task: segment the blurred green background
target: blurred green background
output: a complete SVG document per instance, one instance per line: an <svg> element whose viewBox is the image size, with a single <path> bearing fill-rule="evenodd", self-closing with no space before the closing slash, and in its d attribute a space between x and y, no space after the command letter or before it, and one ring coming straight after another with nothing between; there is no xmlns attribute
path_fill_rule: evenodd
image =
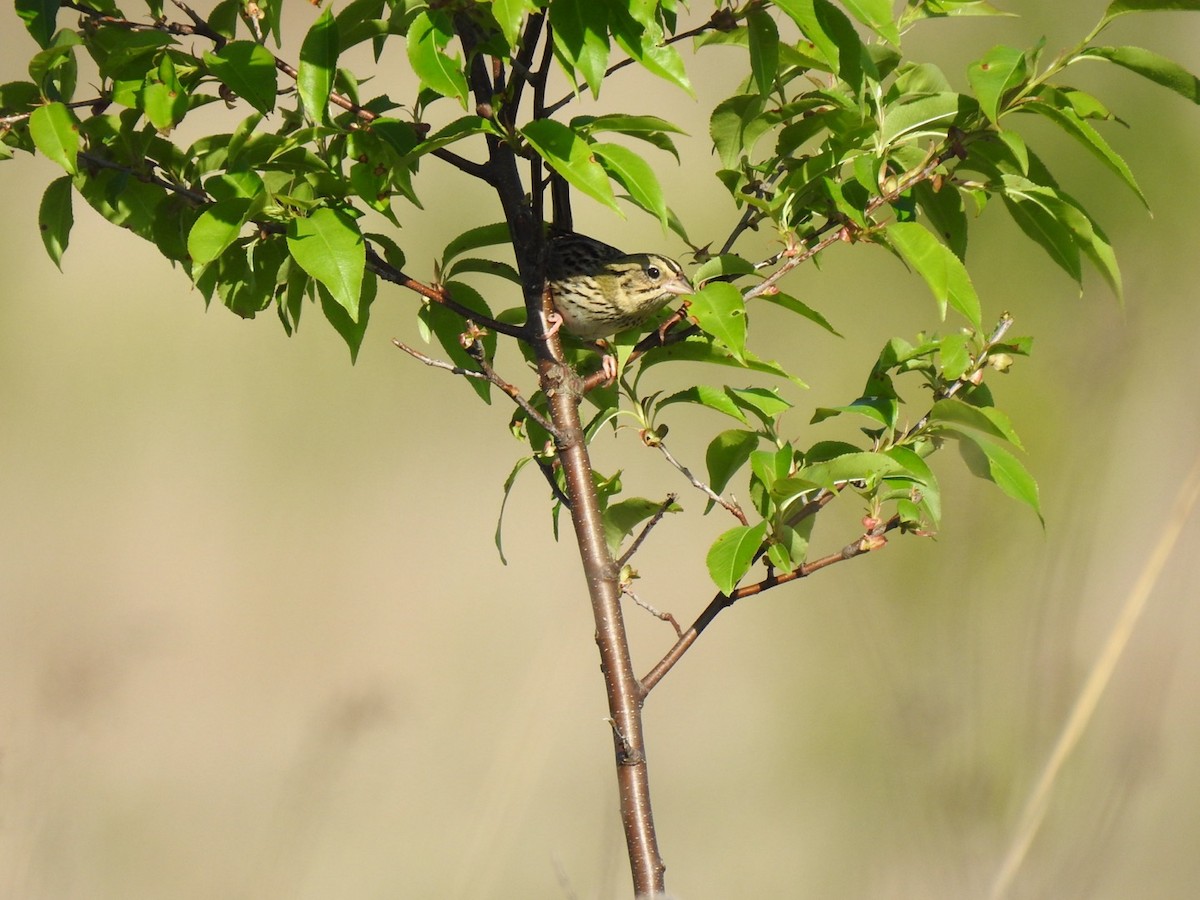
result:
<svg viewBox="0 0 1200 900"><path fill-rule="evenodd" d="M148 245L99 221L80 201L63 275L40 247L35 209L54 166L24 157L0 165L4 221L0 362L0 895L16 898L611 898L629 893L589 607L572 543L551 540L544 483L527 473L508 504L505 568L491 546L503 479L522 450L506 433L508 406L482 407L462 383L398 354L389 337L417 342L414 296L384 286L357 366L313 308L290 340L269 313L249 323L203 301ZM995 208L978 223L968 259L988 316L1010 309L1036 354L991 384L1022 435L1041 488L1047 524L966 472L952 451L935 458L948 500L937 540L894 539L888 549L738 605L720 618L647 703L647 725L656 814L672 891L681 898L957 898L985 896L1031 786L1091 665L1162 530L1200 442L1195 360L1200 109L1117 69L1093 64L1072 74L1133 126L1104 129L1142 181L1153 217L1089 156L1044 127L1027 131L1066 188L1094 210L1118 248L1127 284L1124 310L1090 273L1084 296ZM1096 714L1056 786L1046 819L1009 897L1174 898L1191 895L1200 873L1200 704L1199 530L1189 522ZM805 378L790 426L804 443L812 408L851 400L885 338L938 326L926 289L880 249L838 246L789 286L852 340L756 312L751 345ZM626 69L599 106L583 100L576 109L662 112L686 126L682 167L658 157L670 201L700 244L724 234L734 218L707 148L705 110L734 88L736 53L718 48L690 64L699 103ZM596 442L597 465L624 469L631 494L677 490L691 515L664 523L637 557L640 595L689 622L712 594L702 554L727 521L700 517L701 499L627 430ZM995 44L1066 46L1100 17L1103 2L1003 2L1022 18L928 23L905 40L910 55L940 63L960 87L967 62ZM429 212L407 216L400 237L415 276L428 278L439 247L464 228L500 218L493 201L428 163L417 184ZM1200 23L1194 15L1162 14L1122 19L1106 39L1150 47L1200 72ZM577 226L624 247L683 251L643 215L624 222L580 204ZM672 419L671 450L699 470L715 414ZM0 82L20 78L33 44L10 12L0 23ZM672 643L669 626L628 608L640 672ZM827 553L855 536L854 504L817 527L814 550ZM724 370L648 376L657 387L730 378Z"/></svg>

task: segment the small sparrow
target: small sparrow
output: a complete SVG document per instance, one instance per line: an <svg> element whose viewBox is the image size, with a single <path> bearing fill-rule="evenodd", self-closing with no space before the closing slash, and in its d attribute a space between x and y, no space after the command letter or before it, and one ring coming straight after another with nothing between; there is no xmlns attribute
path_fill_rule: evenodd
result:
<svg viewBox="0 0 1200 900"><path fill-rule="evenodd" d="M547 279L556 313L550 317L549 335L555 333L561 324L570 333L585 340L597 340L641 325L676 297L693 293L693 288L679 264L670 258L654 253L627 254L609 245L575 233L559 232L550 236Z"/></svg>

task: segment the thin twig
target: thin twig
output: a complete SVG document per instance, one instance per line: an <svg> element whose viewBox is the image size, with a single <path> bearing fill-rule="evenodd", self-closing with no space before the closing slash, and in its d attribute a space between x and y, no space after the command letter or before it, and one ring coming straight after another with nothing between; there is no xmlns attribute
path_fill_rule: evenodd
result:
<svg viewBox="0 0 1200 900"><path fill-rule="evenodd" d="M635 554L651 531L661 520L678 498L675 494L669 493L654 515L644 527L626 551L615 563L618 570L622 569Z"/></svg>
<svg viewBox="0 0 1200 900"><path fill-rule="evenodd" d="M398 339L392 338L393 345L419 361L430 367L439 368L460 376L482 380L488 380L487 376L482 372L466 369L451 362L431 357L402 342Z"/></svg>
<svg viewBox="0 0 1200 900"><path fill-rule="evenodd" d="M648 603L644 601L627 585L622 585L622 593L630 598L639 606L657 618L670 623L676 631L677 637L682 637L683 632L677 621L673 615L667 612L660 611Z"/></svg>
<svg viewBox="0 0 1200 900"><path fill-rule="evenodd" d="M367 264L370 270L385 280L407 288L451 310L465 319L473 321L493 331L524 340L528 340L528 332L524 326L517 326L505 323L458 303L441 285L428 285L412 278L389 264L369 243L366 252Z"/></svg>
<svg viewBox="0 0 1200 900"><path fill-rule="evenodd" d="M526 400L517 387L503 379L497 374L485 355L483 346L479 339L475 339L465 346L465 350L475 361L486 379L505 393L534 421L557 441L561 440L561 436L549 420Z"/></svg>
<svg viewBox="0 0 1200 900"><path fill-rule="evenodd" d="M649 693L676 664L720 612L742 599L759 594L785 583L806 577L820 570L879 549L886 545L886 534L900 525L900 516L894 516L885 522L881 522L839 551L800 566L791 572L778 575L772 573L758 583L738 588L728 595L719 592L695 621L656 665L641 680L644 692Z"/></svg>
<svg viewBox="0 0 1200 900"><path fill-rule="evenodd" d="M708 485L700 480L685 466L673 457L665 446L665 442L660 439L656 439L651 442L664 456L669 463L679 471L697 489L703 493L711 500L724 508L737 518L744 525L748 525L748 520L744 512L734 499L727 500Z"/></svg>

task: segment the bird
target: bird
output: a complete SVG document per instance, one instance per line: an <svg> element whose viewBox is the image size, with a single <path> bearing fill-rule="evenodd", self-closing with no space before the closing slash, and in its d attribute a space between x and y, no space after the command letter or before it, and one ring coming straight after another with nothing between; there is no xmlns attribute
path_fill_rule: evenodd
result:
<svg viewBox="0 0 1200 900"><path fill-rule="evenodd" d="M557 231L550 234L546 277L555 311L549 318L547 336L553 335L561 324L570 333L584 340L594 341L640 326L676 297L693 293L693 288L679 263L668 257L655 253L626 253L610 245L574 232Z"/></svg>

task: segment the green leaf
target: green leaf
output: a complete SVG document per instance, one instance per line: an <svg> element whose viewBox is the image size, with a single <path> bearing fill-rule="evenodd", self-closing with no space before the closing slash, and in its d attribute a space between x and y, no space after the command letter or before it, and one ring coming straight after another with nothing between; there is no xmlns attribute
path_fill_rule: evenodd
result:
<svg viewBox="0 0 1200 900"><path fill-rule="evenodd" d="M710 136L725 168L734 168L740 156L751 152L757 139L771 129L771 122L761 114L764 108L762 96L757 95L742 95L729 98L716 106L710 118L709 126Z"/></svg>
<svg viewBox="0 0 1200 900"><path fill-rule="evenodd" d="M733 353L738 360L745 359L745 345L747 329L744 298L736 288L726 282L710 282L689 298L689 315L696 320L702 330L716 338Z"/></svg>
<svg viewBox="0 0 1200 900"><path fill-rule="evenodd" d="M29 133L39 152L64 169L68 174L73 175L78 172L77 157L80 145L80 137L77 123L72 113L63 103L53 102L34 110L29 119Z"/></svg>
<svg viewBox="0 0 1200 900"><path fill-rule="evenodd" d="M788 372L776 362L763 360L747 350L743 359L736 359L731 352L708 335L700 334L690 336L684 340L658 349L642 358L641 364L643 369L673 360L684 360L728 366L772 375L787 379L801 387L808 387L802 380Z"/></svg>
<svg viewBox="0 0 1200 900"><path fill-rule="evenodd" d="M900 40L900 33L892 17L892 0L842 0L843 4L857 20L870 28L893 45L899 46Z"/></svg>
<svg viewBox="0 0 1200 900"><path fill-rule="evenodd" d="M252 199L243 197L232 197L215 202L194 223L188 235L188 252L194 265L201 268L216 259L238 238L252 203Z"/></svg>
<svg viewBox="0 0 1200 900"><path fill-rule="evenodd" d="M350 351L352 364L356 361L369 320L370 307L376 293L378 280L373 274L364 279L357 309L354 316L335 298L323 284L318 283L317 288L323 312L327 320L343 338Z"/></svg>
<svg viewBox="0 0 1200 900"><path fill-rule="evenodd" d="M1107 8L1101 23L1103 25L1122 15L1137 12L1162 11L1200 11L1200 0L1113 0Z"/></svg>
<svg viewBox="0 0 1200 900"><path fill-rule="evenodd" d="M760 437L757 432L732 429L720 433L710 443L706 452L706 462L710 487L718 494L722 492L736 473L749 459L751 453L757 449Z"/></svg>
<svg viewBox="0 0 1200 900"><path fill-rule="evenodd" d="M1000 107L1006 93L1025 82L1027 75L1027 67L1024 51L1001 45L991 49L979 60L971 64L968 69L968 78L981 108L990 121L997 122L1000 114Z"/></svg>
<svg viewBox="0 0 1200 900"><path fill-rule="evenodd" d="M1132 46L1113 47L1088 47L1079 55L1081 59L1102 59L1123 67L1174 91L1194 103L1200 104L1200 79L1173 61L1147 50Z"/></svg>
<svg viewBox="0 0 1200 900"><path fill-rule="evenodd" d="M710 548L706 558L706 562L710 576L721 592L727 596L733 593L738 583L747 573L766 535L767 522L763 521L753 526L738 526L722 534Z"/></svg>
<svg viewBox="0 0 1200 900"><path fill-rule="evenodd" d="M296 218L289 223L287 241L292 256L301 267L329 291L336 303L342 307L353 321L358 321L359 305L365 266L365 244L356 222L344 211L328 208L318 208L308 218Z"/></svg>
<svg viewBox="0 0 1200 900"><path fill-rule="evenodd" d="M535 3L530 0L492 0L492 13L500 27L509 48L515 48L520 38L522 22L526 14L531 13L536 9Z"/></svg>
<svg viewBox="0 0 1200 900"><path fill-rule="evenodd" d="M587 0L558 0L549 7L549 16L556 52L569 66L582 73L594 96L598 96L603 82L610 51L608 36L608 12L606 4Z"/></svg>
<svg viewBox="0 0 1200 900"><path fill-rule="evenodd" d="M550 118L530 122L521 129L521 133L535 150L551 167L571 184L603 204L620 213L606 171L592 156L590 145L571 128Z"/></svg>
<svg viewBox="0 0 1200 900"><path fill-rule="evenodd" d="M451 260L466 252L484 247L510 243L510 230L505 222L475 227L464 232L449 242L444 249L441 260L441 264L443 268L447 267Z"/></svg>
<svg viewBox="0 0 1200 900"><path fill-rule="evenodd" d="M944 319L947 303L963 315L977 329L981 329L981 312L979 300L965 268L959 259L920 223L893 223L885 229L889 240L911 266L923 277L933 293Z"/></svg>
<svg viewBox="0 0 1200 900"><path fill-rule="evenodd" d="M726 392L738 406L754 413L769 427L774 430L777 418L794 405L778 395L778 389L751 387L742 389L726 387Z"/></svg>
<svg viewBox="0 0 1200 900"><path fill-rule="evenodd" d="M609 25L612 36L618 46L650 72L680 87L691 95L692 91L682 59L674 47L665 44L662 28L653 18L646 16L636 18L628 13L638 8L638 4L600 4L591 0L591 5L598 6L605 5L609 7ZM643 3L641 9L651 9Z"/></svg>
<svg viewBox="0 0 1200 900"><path fill-rule="evenodd" d="M1107 167L1121 178L1148 208L1148 202L1129 167L1092 125L1080 117L1072 108L1057 106L1050 102L1033 101L1022 105L1022 109L1036 112L1051 120L1078 141Z"/></svg>
<svg viewBox="0 0 1200 900"><path fill-rule="evenodd" d="M725 391L709 386L697 385L675 393L657 402L656 410L677 403L686 403L697 404L721 412L742 422L748 424L747 420L741 409Z"/></svg>
<svg viewBox="0 0 1200 900"><path fill-rule="evenodd" d="M610 143L592 143L590 147L606 172L626 189L636 204L657 217L665 229L668 213L662 189L653 168L638 154L621 145Z"/></svg>
<svg viewBox="0 0 1200 900"><path fill-rule="evenodd" d="M56 17L61 4L58 0L16 0L15 5L17 15L24 23L27 30L41 48L47 48L51 45L56 29Z"/></svg>
<svg viewBox="0 0 1200 900"><path fill-rule="evenodd" d="M602 518L605 535L610 551L614 557L618 556L622 541L633 532L638 525L656 515L663 506L661 502L639 497L626 499L610 505L603 511ZM673 513L682 512L682 507L677 503L673 502L666 507L666 512Z"/></svg>
<svg viewBox="0 0 1200 900"><path fill-rule="evenodd" d="M967 428L1004 440L1023 450L1021 442L1006 415L993 407L978 407L954 398L936 400L929 414L929 422L960 430Z"/></svg>
<svg viewBox="0 0 1200 900"><path fill-rule="evenodd" d="M1006 204L1015 221L1080 283L1078 251L1083 251L1105 279L1118 298L1122 298L1122 279L1113 248L1105 233L1073 199L1053 188L1041 186L1015 175L1004 175L1002 179Z"/></svg>
<svg viewBox="0 0 1200 900"><path fill-rule="evenodd" d="M407 35L407 52L411 66L423 84L442 96L457 98L463 106L467 107L468 87L461 59L449 57L443 52L455 33L453 22L448 14L440 11L422 11L412 20Z"/></svg>
<svg viewBox="0 0 1200 900"><path fill-rule="evenodd" d="M793 296L780 292L779 293L759 295L759 299L774 304L799 315L813 322L832 334L839 337L843 337L828 321L824 316Z"/></svg>
<svg viewBox="0 0 1200 900"><path fill-rule="evenodd" d="M992 481L1007 495L1030 506L1044 524L1044 519L1041 512L1038 485L1023 464L1008 450L985 439L978 439L964 433L967 440L959 440L960 451L970 471L977 476Z"/></svg>
<svg viewBox="0 0 1200 900"><path fill-rule="evenodd" d="M827 0L775 0L775 4L795 21L806 39L812 42L819 56L827 62L831 70L836 73L854 89L858 90L862 83L862 60L864 48L853 25L847 17Z"/></svg>
<svg viewBox="0 0 1200 900"><path fill-rule="evenodd" d="M749 41L749 52L752 76L760 94L766 96L772 92L779 66L779 32L774 20L766 10L759 8L751 8L746 19Z"/></svg>
<svg viewBox="0 0 1200 900"><path fill-rule="evenodd" d="M203 59L209 70L231 90L264 114L270 113L274 107L277 91L277 75L274 58L266 48L252 41L233 41L228 43L216 53L204 52Z"/></svg>
<svg viewBox="0 0 1200 900"><path fill-rule="evenodd" d="M38 220L43 243L50 258L61 271L61 260L68 246L70 233L73 225L72 192L72 180L70 176L63 176L50 183L43 195L39 209Z"/></svg>
<svg viewBox="0 0 1200 900"><path fill-rule="evenodd" d="M507 566L508 562L503 551L502 540L502 528L506 506L516 479L521 470L534 459L533 455L520 458L515 464L505 481L503 487L503 496L497 522L494 540L502 563Z"/></svg>
<svg viewBox="0 0 1200 900"><path fill-rule="evenodd" d="M327 6L307 32L300 50L300 60L296 82L305 111L311 119L319 124L330 124L328 102L332 90L340 47L339 29L333 14L332 6Z"/></svg>
<svg viewBox="0 0 1200 900"><path fill-rule="evenodd" d="M879 140L886 146L891 146L904 138L912 140L931 134L944 134L947 126L969 111L968 98L953 92L947 92L922 96L886 108L884 121Z"/></svg>
<svg viewBox="0 0 1200 900"><path fill-rule="evenodd" d="M736 254L723 254L706 260L696 271L693 276L694 283L702 284L710 280L721 276L753 274L756 270L753 264Z"/></svg>

